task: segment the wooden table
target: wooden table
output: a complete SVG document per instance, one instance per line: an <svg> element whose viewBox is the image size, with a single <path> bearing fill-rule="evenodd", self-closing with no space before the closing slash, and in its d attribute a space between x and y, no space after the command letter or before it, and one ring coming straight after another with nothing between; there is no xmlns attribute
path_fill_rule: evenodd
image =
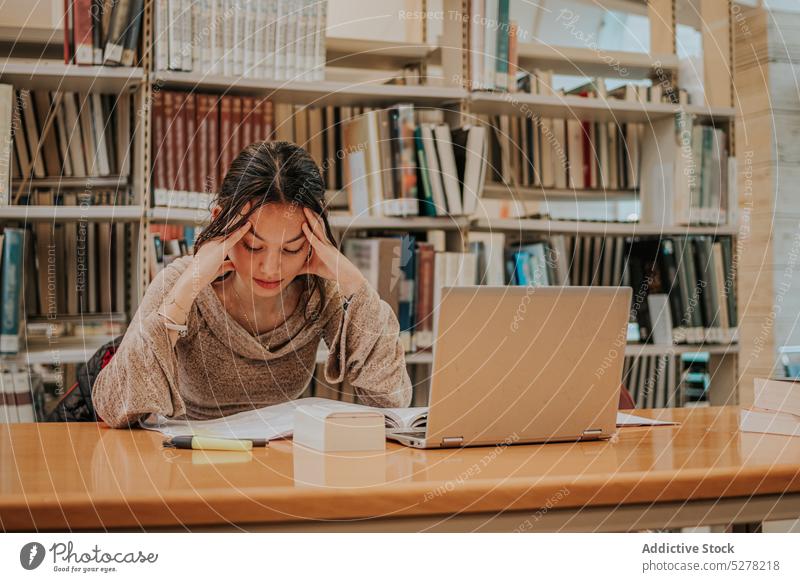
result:
<svg viewBox="0 0 800 582"><path fill-rule="evenodd" d="M679 427L623 428L611 442L587 442L421 451L388 443L385 453L324 455L293 447L291 440L273 442L268 448L249 453L178 451L161 448L161 435L143 430L112 430L101 424L24 424L0 426L0 528L7 531L34 530L199 530L234 529L268 531L310 530L447 531L617 531L713 524L748 524L800 516L800 438L738 432L738 409L734 407L640 411L645 415L682 422Z"/></svg>

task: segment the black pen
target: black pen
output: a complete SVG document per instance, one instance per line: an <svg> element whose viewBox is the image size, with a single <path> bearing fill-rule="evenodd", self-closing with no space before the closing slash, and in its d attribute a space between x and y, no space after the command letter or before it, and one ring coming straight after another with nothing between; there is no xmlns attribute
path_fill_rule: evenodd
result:
<svg viewBox="0 0 800 582"><path fill-rule="evenodd" d="M201 450L248 451L255 447L265 447L269 444L267 439L240 439L213 437L190 435L172 437L163 441L163 446L170 448Z"/></svg>

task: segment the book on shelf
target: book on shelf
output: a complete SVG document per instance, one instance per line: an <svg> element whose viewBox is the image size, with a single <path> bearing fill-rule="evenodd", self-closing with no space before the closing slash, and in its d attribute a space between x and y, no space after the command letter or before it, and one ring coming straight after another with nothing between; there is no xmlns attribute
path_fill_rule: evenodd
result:
<svg viewBox="0 0 800 582"><path fill-rule="evenodd" d="M792 436L800 436L800 392L797 378L754 378L754 400L752 406L740 409L740 416L739 427L741 431Z"/></svg>
<svg viewBox="0 0 800 582"><path fill-rule="evenodd" d="M10 155L9 165L12 178L19 180L29 177L36 178L127 176L130 172L131 114L131 96L90 93L58 92L18 90L13 96L6 90L0 93L3 110L12 107L13 135L3 126L3 134L13 145L13 149L2 153ZM10 204L11 195L0 197L0 204Z"/></svg>
<svg viewBox="0 0 800 582"><path fill-rule="evenodd" d="M0 241L2 248L2 265L0 265L0 294L2 294L2 313L0 317L0 354L17 354L20 346L20 331L22 323L21 307L23 302L23 277L25 273L23 266L26 230L19 228L5 227L0 235Z"/></svg>
<svg viewBox="0 0 800 582"><path fill-rule="evenodd" d="M386 109L354 108L343 122L342 146L346 156L343 178L351 214L355 216L460 216L474 213L481 195L486 174L485 163L487 148L486 127L470 125L454 129L442 122L441 111L415 110L412 104L398 104Z"/></svg>
<svg viewBox="0 0 800 582"><path fill-rule="evenodd" d="M84 66L99 65L134 66L138 60L145 0L64 0L64 63Z"/></svg>
<svg viewBox="0 0 800 582"><path fill-rule="evenodd" d="M50 316L121 312L126 312L126 269L128 253L130 226L121 222L92 222L80 220L66 222L36 221L19 230L25 233L28 238L24 247L23 268L19 275L24 282L24 313L29 316ZM68 205L86 207L93 205L114 205L118 196L117 192L97 190L91 193L70 191L59 193L47 190L38 190L26 195L32 204L55 206Z"/></svg>
<svg viewBox="0 0 800 582"><path fill-rule="evenodd" d="M623 367L622 383L628 390L637 408L669 408L681 406L680 379L678 371L679 362L672 354L646 355L638 354L625 357Z"/></svg>
<svg viewBox="0 0 800 582"><path fill-rule="evenodd" d="M547 118L529 112L522 115L481 115L477 116L492 128L489 147L489 164L492 169L490 181L497 185L504 185L514 191L517 187L587 190L635 190L639 188L642 144L648 137L641 123L608 121L584 121L572 118ZM597 79L566 91L553 89L553 71L534 70L523 77L520 92L553 96L557 94L608 99L623 99L639 101L644 98L658 98L646 87L625 84L621 89L608 92L602 79Z"/></svg>
<svg viewBox="0 0 800 582"><path fill-rule="evenodd" d="M225 175L236 155L252 142L268 140L273 136L274 111L272 102L255 98L226 95L222 96L199 93L189 93L163 90L154 94L152 113L153 131L152 149L154 206L208 209L214 192L218 192Z"/></svg>
<svg viewBox="0 0 800 582"><path fill-rule="evenodd" d="M18 370L14 369L0 371L0 424L21 423L28 423L35 422L33 395L30 385L29 373L26 369Z"/></svg>
<svg viewBox="0 0 800 582"><path fill-rule="evenodd" d="M407 352L430 348L433 343L435 314L441 295L441 287L445 285L471 285L477 282L477 256L472 253L445 252L435 236L430 232L425 235L428 240L422 240L422 235L403 234L390 236L346 239L343 244L343 252L364 275L382 299L391 307L399 322L401 343Z"/></svg>
<svg viewBox="0 0 800 582"><path fill-rule="evenodd" d="M578 285L629 286L633 288L632 323L635 327L634 341L667 344L731 343L737 341L737 310L734 284L732 241L730 237L693 236L652 238L599 235L571 235L555 234L527 243L519 243L505 249L503 257L505 283L515 285ZM496 264L502 259L496 256L491 261Z"/></svg>
<svg viewBox="0 0 800 582"><path fill-rule="evenodd" d="M182 256L192 255L196 231L194 227L178 225L150 225L151 236L150 237L151 243L148 249L150 262L150 276L151 280L163 269L176 259Z"/></svg>
<svg viewBox="0 0 800 582"><path fill-rule="evenodd" d="M167 70L258 79L309 81L320 81L325 79L327 11L327 2L315 0L154 0L155 42L155 70Z"/></svg>
<svg viewBox="0 0 800 582"><path fill-rule="evenodd" d="M721 225L737 223L738 197L736 185L736 159L728 154L729 150L726 133L720 128L698 124L694 115L681 111L673 118L652 121L649 138L643 142L642 157L641 220L650 224L671 225Z"/></svg>

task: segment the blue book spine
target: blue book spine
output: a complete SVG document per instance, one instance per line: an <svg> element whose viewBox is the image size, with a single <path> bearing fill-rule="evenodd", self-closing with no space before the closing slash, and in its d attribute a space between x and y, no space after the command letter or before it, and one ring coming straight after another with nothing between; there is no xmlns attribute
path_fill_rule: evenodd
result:
<svg viewBox="0 0 800 582"><path fill-rule="evenodd" d="M416 260L416 240L414 236L410 235L403 235L401 238L401 255L400 259L402 276L400 294L398 305L398 321L401 331L412 331L414 326L413 316L414 312L415 282Z"/></svg>
<svg viewBox="0 0 800 582"><path fill-rule="evenodd" d="M418 125L414 131L414 137L415 147L417 154L417 164L422 184L422 188L418 188L419 197L421 201L420 208L420 215L425 216L436 216L436 209L433 200L432 188L428 168L428 164L424 148L424 144L422 138L421 129Z"/></svg>
<svg viewBox="0 0 800 582"><path fill-rule="evenodd" d="M515 267L515 277L517 285L525 286L530 283L526 270L527 265L530 259L530 254L525 251L518 251L514 253Z"/></svg>
<svg viewBox="0 0 800 582"><path fill-rule="evenodd" d="M0 354L17 354L19 350L19 339L21 307L22 259L24 230L15 228L6 228L4 231L2 261L2 320L0 328Z"/></svg>
<svg viewBox="0 0 800 582"><path fill-rule="evenodd" d="M508 85L509 55L509 0L499 0L499 2L496 43L496 78L495 83L497 88L505 91Z"/></svg>

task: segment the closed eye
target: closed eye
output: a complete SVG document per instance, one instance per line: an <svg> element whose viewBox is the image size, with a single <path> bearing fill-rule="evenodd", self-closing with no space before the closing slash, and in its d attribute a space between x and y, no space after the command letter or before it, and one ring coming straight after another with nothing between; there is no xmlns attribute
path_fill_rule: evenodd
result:
<svg viewBox="0 0 800 582"><path fill-rule="evenodd" d="M296 254L302 251L305 245L304 243L303 245L302 245L296 249L283 249L285 253L292 254Z"/></svg>
<svg viewBox="0 0 800 582"><path fill-rule="evenodd" d="M251 252L256 252L260 251L264 248L262 247L251 247L246 241L242 241L244 248Z"/></svg>

